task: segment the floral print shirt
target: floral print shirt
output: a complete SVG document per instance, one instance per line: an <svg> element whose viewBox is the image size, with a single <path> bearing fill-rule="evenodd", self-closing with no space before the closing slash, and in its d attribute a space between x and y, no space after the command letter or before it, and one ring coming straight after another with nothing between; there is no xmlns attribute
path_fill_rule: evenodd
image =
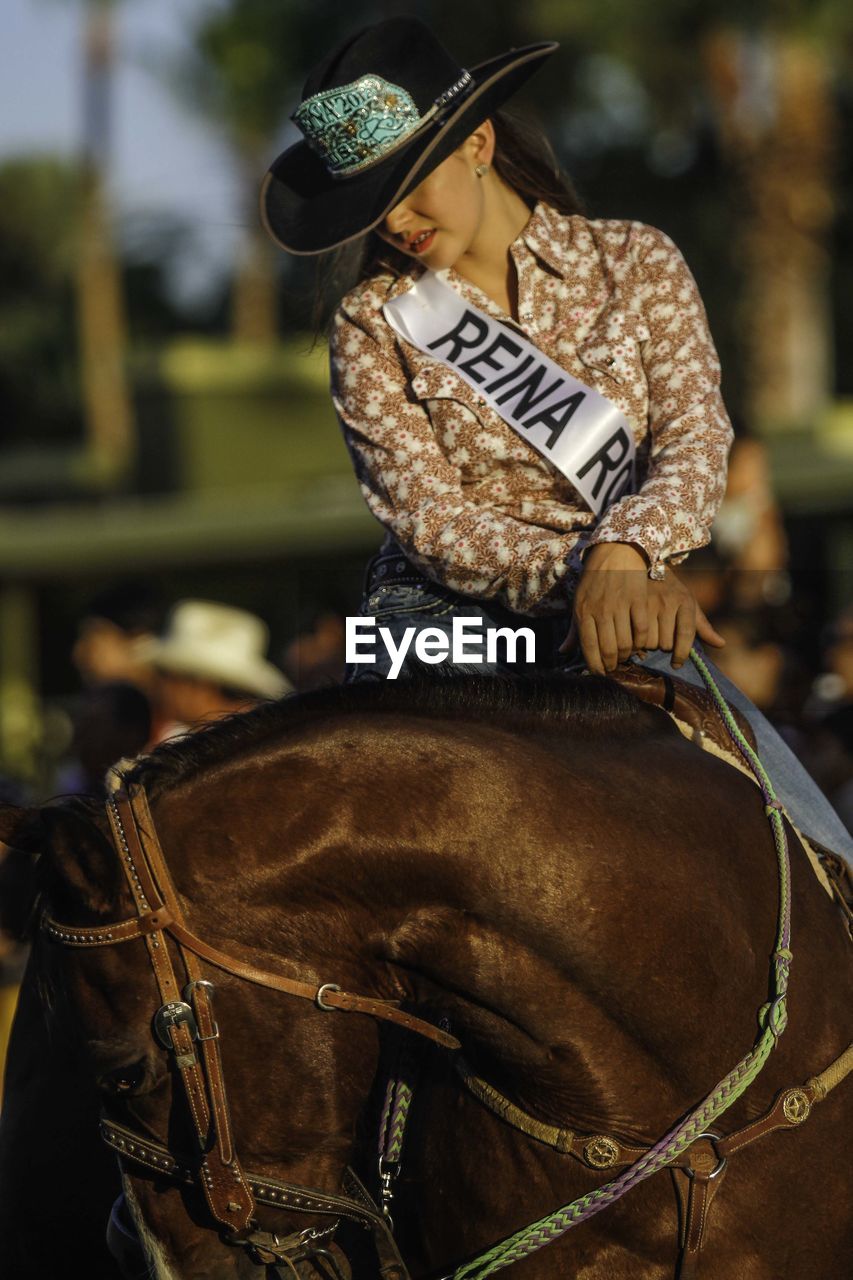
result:
<svg viewBox="0 0 853 1280"><path fill-rule="evenodd" d="M566 611L586 547L602 541L633 542L646 552L652 576L709 541L711 523L723 497L732 429L720 394L720 365L697 286L679 250L665 232L638 221L567 216L541 201L509 251L517 268L519 322L452 268L442 277L468 302L517 330L575 377L608 397L622 412L636 435L639 479L636 492L620 497L598 519L571 483L512 428L453 369L396 336L382 314L383 303L409 289L427 267L414 261L401 276L384 267L345 295L334 317L330 347L331 393L364 497L370 509L417 567L429 577L464 595L497 600L516 612L535 615Z"/></svg>

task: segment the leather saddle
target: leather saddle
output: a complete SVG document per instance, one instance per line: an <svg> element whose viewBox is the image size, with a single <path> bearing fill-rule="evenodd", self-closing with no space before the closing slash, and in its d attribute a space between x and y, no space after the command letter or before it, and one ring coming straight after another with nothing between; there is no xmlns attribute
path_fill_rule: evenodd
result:
<svg viewBox="0 0 853 1280"><path fill-rule="evenodd" d="M736 754L736 748L726 729L711 695L705 690L667 673L654 672L636 664L622 664L609 675L611 679L650 705L661 707L676 719L689 726L697 739L707 738L727 754ZM750 746L755 750L756 742L753 729L741 712L731 707L735 720Z"/></svg>

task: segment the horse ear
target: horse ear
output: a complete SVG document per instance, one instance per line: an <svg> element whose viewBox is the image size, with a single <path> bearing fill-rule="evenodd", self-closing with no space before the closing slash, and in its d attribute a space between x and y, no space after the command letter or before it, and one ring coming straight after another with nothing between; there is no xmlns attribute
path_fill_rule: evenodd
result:
<svg viewBox="0 0 853 1280"><path fill-rule="evenodd" d="M0 804L0 931L17 940L23 939L28 934L36 893L36 857L42 849L44 837L40 810Z"/></svg>
<svg viewBox="0 0 853 1280"><path fill-rule="evenodd" d="M113 905L118 888L118 866L114 849L111 842L98 827L94 818L64 805L43 807L41 814L44 833L40 880L49 900L51 912L61 917L63 913L79 911L80 907L97 915L107 911Z"/></svg>
<svg viewBox="0 0 853 1280"><path fill-rule="evenodd" d="M43 833L41 822L41 811L37 808L25 808L12 805L0 804L0 859L4 852L4 846L26 853L38 853L42 849Z"/></svg>

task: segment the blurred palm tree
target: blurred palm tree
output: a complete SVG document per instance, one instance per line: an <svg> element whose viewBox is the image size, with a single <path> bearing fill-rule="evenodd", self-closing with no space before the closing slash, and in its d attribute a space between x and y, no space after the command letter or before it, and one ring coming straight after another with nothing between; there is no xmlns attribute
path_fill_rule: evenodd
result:
<svg viewBox="0 0 853 1280"><path fill-rule="evenodd" d="M229 0L223 5L202 12L191 33L194 47L190 55L171 63L149 59L149 65L185 105L219 127L231 147L243 194L242 222L245 232L232 290L232 332L237 341L270 342L277 333L277 274L281 268L297 270L272 244L258 221L258 193L261 177L278 151L301 137L294 127L284 130L288 115L295 107L308 72L336 43L363 26L398 14L417 15L429 23L451 50L464 54L467 45L482 60L505 47L534 39L524 8L512 0L469 0L469 4L403 3L398 0L297 0L274 4L268 0ZM489 48L482 51L482 30L489 30Z"/></svg>
<svg viewBox="0 0 853 1280"><path fill-rule="evenodd" d="M646 90L661 132L675 138L694 132L709 112L730 178L736 229L734 251L744 287L732 314L744 357L745 411L751 424L810 426L826 405L832 384L828 233L836 212L835 188L839 129L833 83L853 67L853 9L847 0L719 0L577 0L530 0L532 18L539 33L610 54L630 67Z"/></svg>
<svg viewBox="0 0 853 1280"><path fill-rule="evenodd" d="M232 296L232 335L238 342L271 343L277 335L278 274L283 258L261 227L258 214L258 192L262 176L278 150L288 143L280 137L288 111L293 110L308 69L338 40L360 23L374 20L385 6L375 3L340 4L337 0L289 0L285 3L272 3L268 0L231 0L226 4L202 11L191 31L192 52L169 62L148 60L149 66L172 90L182 103L219 129L229 145L240 182L244 236L234 274Z"/></svg>
<svg viewBox="0 0 853 1280"><path fill-rule="evenodd" d="M0 441L5 456L0 478L0 496L5 496L9 479L9 451L37 453L40 474L44 474L46 448L64 445L66 452L79 443L81 428L80 353L75 321L75 292L72 284L79 254L79 234L83 197L82 177L78 161L49 156L19 156L0 162L0 278L4 282L0 303L0 402L3 406Z"/></svg>
<svg viewBox="0 0 853 1280"><path fill-rule="evenodd" d="M123 478L135 457L135 435L132 403L126 365L127 327L120 268L113 238L106 191L111 132L111 82L114 58L114 13L118 0L84 0L83 99L83 191L76 275L82 390L89 456L96 477L109 484Z"/></svg>

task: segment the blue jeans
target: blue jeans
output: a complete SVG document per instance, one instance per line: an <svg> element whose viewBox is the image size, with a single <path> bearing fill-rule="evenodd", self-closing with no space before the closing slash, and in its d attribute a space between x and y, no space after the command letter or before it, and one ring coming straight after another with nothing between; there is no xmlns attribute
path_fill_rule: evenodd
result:
<svg viewBox="0 0 853 1280"><path fill-rule="evenodd" d="M395 569L394 559L381 554L370 563L360 615L387 629L396 647L400 645L407 629L436 629L452 642L453 618L479 619L484 627L531 628L535 637L535 660L511 662L506 647L499 643L496 661L456 662L449 657L437 671L450 669L454 672L486 675L575 674L584 669L582 659L556 652L569 629L570 613L543 618L519 615L494 602L461 596L407 569L402 579L378 576L376 566ZM823 793L775 729L752 702L703 655L723 695L744 714L755 732L759 755L776 791L795 823L804 833L853 864L853 839ZM393 660L377 635L374 664L349 664L345 674L345 682L380 681L388 677ZM704 687L700 674L690 661L673 673L670 652L659 650L650 652L641 662L645 667L677 676L692 684ZM421 672L436 674L437 667L421 662L411 645L398 672L402 678Z"/></svg>
<svg viewBox="0 0 853 1280"><path fill-rule="evenodd" d="M517 614L492 601L464 597L423 579L419 582L392 582L376 584L365 593L359 616L374 620L376 631L369 634L373 644L364 643L363 651L375 653L376 661L348 664L344 682L382 681L388 678L409 677L417 673L436 674L436 665L420 661L411 643L399 672L392 676L392 656L379 634L379 627L388 630L395 648L403 642L407 631L413 629L416 634L426 629L437 629L452 644L454 619L470 619L480 623L483 637L488 629L507 628L513 631L523 627L533 632L535 655L534 661L526 661L528 650L525 644L518 645L514 659L506 644L498 641L495 661L477 661L475 656L463 661L454 661L449 657L441 666L443 670L451 668L454 673L517 675L539 673L565 667L569 659L555 652L566 633L568 623L565 618L534 618ZM466 645L466 651L477 652L477 630L472 627L472 638Z"/></svg>
<svg viewBox="0 0 853 1280"><path fill-rule="evenodd" d="M853 838L821 790L779 734L752 701L714 665L704 650L697 644L714 679L726 700L743 713L755 733L758 755L779 798L783 802L795 825L805 834L832 851L841 855L853 866ZM691 661L674 673L671 666L671 653L659 650L648 654L642 665L657 671L675 675L694 685L705 687L701 675Z"/></svg>

